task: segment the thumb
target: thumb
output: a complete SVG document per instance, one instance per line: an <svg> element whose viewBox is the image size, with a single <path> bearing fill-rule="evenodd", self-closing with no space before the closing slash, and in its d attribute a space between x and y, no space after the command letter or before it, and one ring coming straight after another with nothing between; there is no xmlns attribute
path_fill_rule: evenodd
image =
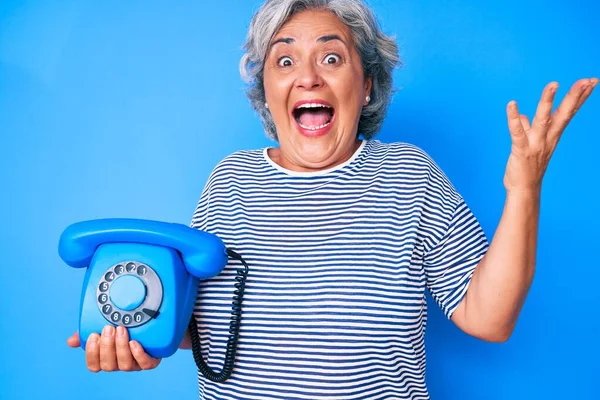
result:
<svg viewBox="0 0 600 400"><path fill-rule="evenodd" d="M528 140L523 123L524 122L521 118L517 105L515 101L510 101L507 106L507 111L508 125L512 141L513 146L520 148L527 146Z"/></svg>
<svg viewBox="0 0 600 400"><path fill-rule="evenodd" d="M79 347L81 343L80 344L80 340L78 332L76 331L73 335L68 338L67 341L68 346L73 347Z"/></svg>

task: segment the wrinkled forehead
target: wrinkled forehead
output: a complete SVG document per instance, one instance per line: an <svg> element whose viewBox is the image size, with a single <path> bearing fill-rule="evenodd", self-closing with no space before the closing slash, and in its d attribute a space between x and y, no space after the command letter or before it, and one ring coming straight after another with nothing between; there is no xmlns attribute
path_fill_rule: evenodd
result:
<svg viewBox="0 0 600 400"><path fill-rule="evenodd" d="M303 11L295 14L287 20L275 34L269 44L269 48L281 44L302 44L323 43L333 40L337 40L348 46L353 45L352 33L349 27L345 24L334 14L328 11Z"/></svg>

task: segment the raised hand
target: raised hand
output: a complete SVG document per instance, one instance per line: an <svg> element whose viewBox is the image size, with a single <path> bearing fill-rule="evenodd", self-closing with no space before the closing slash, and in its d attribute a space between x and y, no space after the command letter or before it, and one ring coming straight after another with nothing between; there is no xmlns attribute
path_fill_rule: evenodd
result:
<svg viewBox="0 0 600 400"><path fill-rule="evenodd" d="M133 371L148 370L156 368L162 360L154 358L147 354L139 343L135 341L130 341L127 329L121 326L116 329L112 325L107 325L104 329L101 336L95 333L91 334L86 342L86 364L88 369L93 372L106 371L106 372L119 371ZM77 332L67 339L67 344L71 347L80 347L80 339Z"/></svg>
<svg viewBox="0 0 600 400"><path fill-rule="evenodd" d="M598 82L597 78L582 79L575 82L554 113L552 113L553 105L558 83L554 82L549 83L544 89L532 125L526 115L520 115L516 101L509 102L507 108L508 124L512 140L512 147L508 162L504 179L504 184L508 193L526 192L539 194L543 178L550 159L566 127L590 95Z"/></svg>

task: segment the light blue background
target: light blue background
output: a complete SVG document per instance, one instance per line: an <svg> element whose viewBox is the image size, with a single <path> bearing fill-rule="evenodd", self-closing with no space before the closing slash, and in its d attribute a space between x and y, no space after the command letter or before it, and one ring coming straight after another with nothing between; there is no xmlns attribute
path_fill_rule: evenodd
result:
<svg viewBox="0 0 600 400"><path fill-rule="evenodd" d="M67 268L57 256L57 238L67 225L78 220L106 217L136 217L188 223L209 172L220 159L235 150L271 146L243 95L244 87L237 70L246 28L259 1L24 1L2 0L0 7L0 241L1 266L0 398L5 399L194 399L197 395L195 366L190 352L180 352L152 372L91 374L85 368L83 351L66 347L65 340L76 328L79 296L84 271ZM502 180L510 145L504 106L510 99L518 100L522 111L532 116L544 84L556 79L560 84L560 99L577 78L600 75L600 3L591 0L551 1L508 0L485 5L474 1L372 1L386 32L396 34L405 66L395 73L397 92L379 140L407 141L422 147L440 164L471 206L491 239L505 202ZM433 306L427 336L429 385L433 399L600 399L599 337L598 182L600 93L595 93L569 126L550 165L544 185L537 275L513 337L504 345L484 343L461 333Z"/></svg>

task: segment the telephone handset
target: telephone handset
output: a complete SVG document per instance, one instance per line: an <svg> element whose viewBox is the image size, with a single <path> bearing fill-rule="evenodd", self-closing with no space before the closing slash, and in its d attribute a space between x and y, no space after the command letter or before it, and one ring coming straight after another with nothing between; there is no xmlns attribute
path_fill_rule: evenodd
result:
<svg viewBox="0 0 600 400"><path fill-rule="evenodd" d="M164 358L173 355L183 339L186 329L190 332L193 355L200 372L212 381L223 382L231 375L236 354L241 318L241 308L248 270L248 266L241 256L226 247L216 235L180 224L149 220L115 218L84 221L72 224L65 229L59 240L59 255L66 264L76 268L87 268L83 283L79 316L79 333L82 349L86 347L87 339L92 332L100 332L107 323L125 326L128 330L131 339L140 342L147 353L156 358ZM192 314L200 281L218 275L227 264L228 258L238 259L245 266L237 272L225 362L220 373L216 373L205 364L200 352L200 340Z"/></svg>

